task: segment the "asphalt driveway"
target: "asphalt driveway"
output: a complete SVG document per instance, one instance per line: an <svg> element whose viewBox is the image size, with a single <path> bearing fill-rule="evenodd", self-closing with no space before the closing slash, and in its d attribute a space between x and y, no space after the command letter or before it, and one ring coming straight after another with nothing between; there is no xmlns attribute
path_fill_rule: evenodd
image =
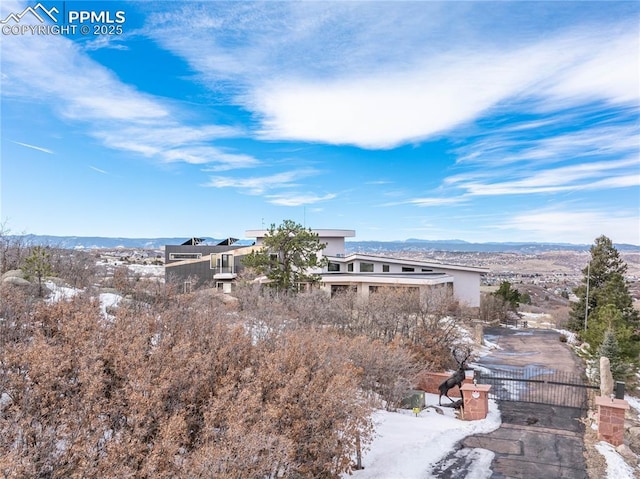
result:
<svg viewBox="0 0 640 479"><path fill-rule="evenodd" d="M434 470L434 477L445 479L464 478L472 465L475 449L487 449L495 454L491 465L492 479L516 478L536 479L556 478L583 479L587 478L583 439L584 425L580 420L585 411L578 408L510 401L498 401L502 419L502 426L492 433L469 436L459 444L459 448L438 464ZM580 372L580 363L566 343L559 342L559 333L552 330L487 328L484 338L500 347L477 363L485 368L536 366L561 371Z"/></svg>

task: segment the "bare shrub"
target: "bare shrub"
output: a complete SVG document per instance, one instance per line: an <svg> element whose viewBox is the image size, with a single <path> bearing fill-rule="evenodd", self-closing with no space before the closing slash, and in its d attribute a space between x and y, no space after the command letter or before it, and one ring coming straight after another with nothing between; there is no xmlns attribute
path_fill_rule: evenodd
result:
<svg viewBox="0 0 640 479"><path fill-rule="evenodd" d="M94 283L97 275L97 267L94 256L87 252L65 249L53 248L51 252L51 264L54 275L62 279L68 284L76 288L84 288Z"/></svg>
<svg viewBox="0 0 640 479"><path fill-rule="evenodd" d="M260 339L250 335L244 321L217 296L194 293L139 308L133 301L120 306L109 319L103 317L97 300L86 293L56 304L41 301L29 308L14 302L2 306L3 319L21 326L19 330L8 329L0 353L0 471L4 477L137 477L145 478L198 477L333 477L349 470L358 437L365 446L372 434L368 403L359 391L360 373L347 355L345 343L329 332L304 328L272 329Z"/></svg>

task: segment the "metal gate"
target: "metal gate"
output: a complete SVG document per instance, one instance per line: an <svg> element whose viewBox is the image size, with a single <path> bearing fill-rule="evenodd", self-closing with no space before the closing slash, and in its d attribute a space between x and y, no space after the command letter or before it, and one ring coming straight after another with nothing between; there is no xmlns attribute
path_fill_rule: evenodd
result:
<svg viewBox="0 0 640 479"><path fill-rule="evenodd" d="M600 390L598 386L589 385L584 377L578 374L550 369L528 366L523 368L504 366L490 369L476 370L476 379L478 383L491 385L489 392L489 398L498 400L528 402L586 409L588 405L589 394L596 390Z"/></svg>

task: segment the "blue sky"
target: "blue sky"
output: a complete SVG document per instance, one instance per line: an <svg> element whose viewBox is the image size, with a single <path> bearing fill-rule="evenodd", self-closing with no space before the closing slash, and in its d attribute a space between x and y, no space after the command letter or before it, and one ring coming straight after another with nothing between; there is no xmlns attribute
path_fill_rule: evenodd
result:
<svg viewBox="0 0 640 479"><path fill-rule="evenodd" d="M1 218L13 233L126 237L184 236L243 237L245 231L291 219L313 228L355 228L358 240L460 239L472 242L515 241L590 243L602 233L619 243L640 244L640 2L204 2L42 2L45 9L58 8L61 25L71 11L122 13L125 23L109 24L105 18L81 24L92 28L87 34L19 34L8 28L1 33ZM2 0L0 16L7 26L17 23L8 17L38 3ZM36 25L40 22L28 12L17 25Z"/></svg>

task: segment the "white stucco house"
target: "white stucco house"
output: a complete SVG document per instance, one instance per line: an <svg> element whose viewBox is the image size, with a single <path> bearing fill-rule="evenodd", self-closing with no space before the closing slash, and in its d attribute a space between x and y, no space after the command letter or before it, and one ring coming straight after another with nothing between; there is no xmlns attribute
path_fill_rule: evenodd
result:
<svg viewBox="0 0 640 479"><path fill-rule="evenodd" d="M345 239L355 237L355 230L329 229L312 229L312 232L318 235L320 242L327 244L321 254L328 259L328 266L316 272L321 276L320 287L330 294L349 288L355 289L361 297L367 298L376 288L386 286L419 288L422 293L434 288L450 288L458 301L470 307L478 307L480 303L480 289L481 275L490 270L483 268L446 264L419 260L396 258L357 253L346 255ZM256 247L262 244L269 230L249 230L245 233L247 238L256 238Z"/></svg>

